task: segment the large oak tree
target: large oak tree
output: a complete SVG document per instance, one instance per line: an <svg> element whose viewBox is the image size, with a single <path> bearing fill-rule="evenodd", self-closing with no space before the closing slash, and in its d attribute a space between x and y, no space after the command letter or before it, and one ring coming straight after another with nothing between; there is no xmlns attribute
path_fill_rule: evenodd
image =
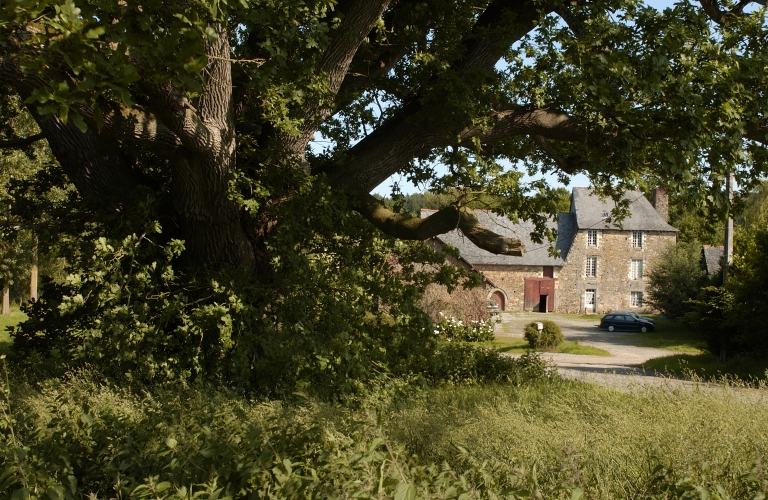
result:
<svg viewBox="0 0 768 500"><path fill-rule="evenodd" d="M414 355L403 331L428 331L412 325L415 310L397 304L414 304L413 277L396 284L394 266L410 277L415 268L370 237L370 224L395 238L421 240L458 228L469 240L494 253L521 254L521 242L483 229L471 208L490 198L496 211L542 223L541 212L556 212L557 193L540 180L521 182L522 173L586 174L606 195L646 183L684 193L690 204L727 210L724 182L732 172L744 187L766 173L768 40L764 1L703 0L699 3L681 2L661 12L634 0L186 0L159 2L124 0L14 0L0 4L0 87L4 96L24 101L40 132L19 138L0 126L0 148L19 147L45 138L59 165L45 171L47 182L72 183L79 193L80 207L46 218L63 231L78 227L90 248L72 254L73 275L66 286L49 294L15 344L95 360L113 360L115 369L151 378L160 372L177 379L230 365L253 377L303 380L301 373L334 373L319 384L347 384L351 371ZM369 193L397 173L457 200L425 220L392 210ZM226 273L249 282L247 293L230 293L219 277L202 286L194 279L197 271ZM148 229L125 223L138 215L148 221ZM291 266L302 271L289 280L280 275ZM184 279L174 270L180 254ZM283 355L283 365L269 364Z"/></svg>
<svg viewBox="0 0 768 500"><path fill-rule="evenodd" d="M574 2L521 0L465 1L432 0L141 2L124 1L19 1L5 2L1 12L0 82L24 99L40 128L40 136L6 139L2 146L45 137L61 167L84 198L98 201L111 209L129 202L136 187L148 182L147 169L161 170L169 182L167 212L185 243L188 262L258 267L259 250L277 219L261 215L292 193L289 185L274 198L249 205L254 179L282 176L281 172L304 171L352 197L351 206L384 232L400 238L423 239L458 227L473 242L496 253L520 253L521 243L491 234L479 225L471 210L456 204L423 221L391 212L368 193L393 174L404 173L415 179L431 178L437 187L512 195L508 211L527 215L523 186L500 159L562 174L589 173L597 183L625 184L651 172L672 188L686 188L702 200L717 194L725 171L736 169L745 181L761 175L768 127L765 117L766 30L764 11L757 2L682 4L662 12L625 0ZM331 143L321 154L309 144L321 135ZM449 164L448 175L435 174L437 163Z"/></svg>

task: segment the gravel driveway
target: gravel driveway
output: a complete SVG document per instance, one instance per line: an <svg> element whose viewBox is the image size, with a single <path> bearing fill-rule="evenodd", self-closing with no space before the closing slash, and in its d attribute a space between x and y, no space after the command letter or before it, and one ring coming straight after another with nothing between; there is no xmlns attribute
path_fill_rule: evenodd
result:
<svg viewBox="0 0 768 500"><path fill-rule="evenodd" d="M626 373L637 371L643 363L650 359L675 354L674 351L630 345L626 337L632 333L620 332L609 332L599 329L597 320L589 321L576 316L533 313L502 313L502 323L497 325L496 336L522 338L524 326L532 321L552 320L559 325L566 340L572 341L577 340L581 344L597 347L609 352L612 356L600 356L551 353L545 353L544 356L551 359L558 367L580 369L586 371Z"/></svg>
<svg viewBox="0 0 768 500"><path fill-rule="evenodd" d="M670 385L674 387L698 385L693 382L662 377L654 371L644 371L640 366L649 359L677 354L671 350L634 346L629 343L628 336L632 333L620 332L611 333L598 328L598 320L586 320L578 316L555 314L527 313L512 313L504 312L502 316L502 322L496 326L496 337L522 338L524 326L532 321L552 320L559 325L566 340L572 341L578 340L580 344L597 347L609 352L611 356L580 355L556 353L543 353L543 356L557 366L560 374L567 378L589 381L613 388L626 390L635 386L655 386Z"/></svg>
<svg viewBox="0 0 768 500"><path fill-rule="evenodd" d="M554 321L559 325L566 340L578 340L580 344L597 347L609 352L611 356L578 355L557 353L542 353L545 357L558 367L558 373L565 378L588 382L624 392L632 392L648 388L656 388L669 391L687 390L698 391L714 394L735 394L739 398L746 401L768 401L768 390L732 387L727 385L696 382L674 378L652 371L644 371L640 366L647 360L658 357L668 356L677 353L671 350L632 346L629 341L631 333L619 332L612 333L599 329L597 320L589 321L575 315L531 313L504 313L502 315L502 322L496 326L496 337L507 337L522 338L525 324L546 319Z"/></svg>

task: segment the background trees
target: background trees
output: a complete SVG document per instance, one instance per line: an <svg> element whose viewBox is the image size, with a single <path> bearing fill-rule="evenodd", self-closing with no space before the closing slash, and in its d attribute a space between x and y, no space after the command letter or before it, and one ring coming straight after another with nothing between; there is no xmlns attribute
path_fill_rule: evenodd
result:
<svg viewBox="0 0 768 500"><path fill-rule="evenodd" d="M33 178L53 160L43 143L37 142L34 138L39 139L39 129L17 98L6 96L0 103L0 115L4 120L0 128L2 135L18 137L12 141L0 141L0 205L2 212L0 219L0 278L3 282L3 314L8 314L13 287L15 303L27 300L36 292L36 285L38 265L37 246L37 237L33 229L35 224L42 221L32 212L25 212L23 207L15 204L16 195L21 186ZM33 200L37 204L51 200Z"/></svg>
<svg viewBox="0 0 768 500"><path fill-rule="evenodd" d="M647 303L652 307L660 311L671 319L680 319L693 308L690 300L695 298L707 281L707 275L701 265L701 245L695 242L680 242L670 246L654 268L648 272L648 294Z"/></svg>
<svg viewBox="0 0 768 500"><path fill-rule="evenodd" d="M768 353L768 321L765 316L765 307L768 302L768 293L765 286L768 275L768 221L766 207L768 185L764 180L747 198L747 205L738 225L734 242L733 265L729 267L727 281L720 287L704 287L693 302L694 310L689 316L688 321L703 333L712 353L722 356L738 353L761 357Z"/></svg>

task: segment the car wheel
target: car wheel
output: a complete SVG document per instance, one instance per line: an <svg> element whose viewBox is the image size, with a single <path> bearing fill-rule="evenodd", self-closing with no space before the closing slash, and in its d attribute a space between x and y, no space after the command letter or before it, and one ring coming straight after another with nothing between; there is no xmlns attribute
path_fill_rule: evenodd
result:
<svg viewBox="0 0 768 500"><path fill-rule="evenodd" d="M612 325L608 326L608 332L613 332L615 329L616 328Z"/></svg>
<svg viewBox="0 0 768 500"><path fill-rule="evenodd" d="M646 333L648 330L646 326L642 326L640 331L643 333Z"/></svg>

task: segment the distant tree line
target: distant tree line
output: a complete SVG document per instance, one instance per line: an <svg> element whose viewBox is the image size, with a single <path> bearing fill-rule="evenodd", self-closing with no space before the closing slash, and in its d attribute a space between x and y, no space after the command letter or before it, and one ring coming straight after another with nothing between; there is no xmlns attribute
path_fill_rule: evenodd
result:
<svg viewBox="0 0 768 500"><path fill-rule="evenodd" d="M422 208L438 210L442 209L460 201L476 209L485 209L489 210L502 209L506 203L504 197L497 195L485 193L477 193L467 194L458 190L446 192L426 191L419 193L404 194L386 197L380 195L376 196L391 209L418 215ZM555 206L558 212L568 212L570 208L570 191L562 187L557 187L542 193L543 197Z"/></svg>

